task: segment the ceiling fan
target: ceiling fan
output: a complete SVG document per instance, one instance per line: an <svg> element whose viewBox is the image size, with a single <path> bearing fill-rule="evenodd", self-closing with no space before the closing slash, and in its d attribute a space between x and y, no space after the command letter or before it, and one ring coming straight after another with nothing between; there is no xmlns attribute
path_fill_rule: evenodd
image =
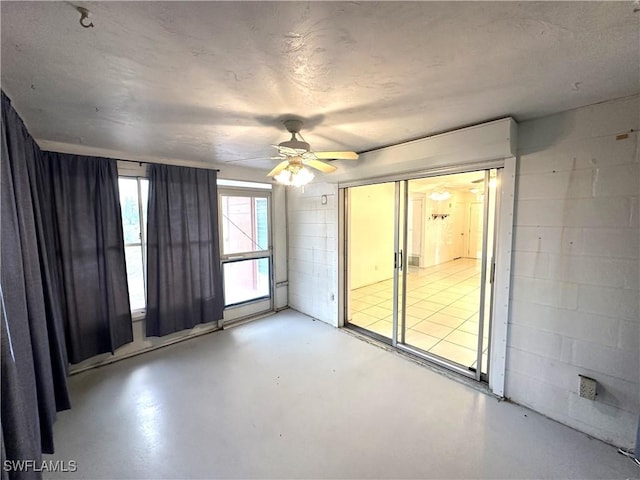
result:
<svg viewBox="0 0 640 480"><path fill-rule="evenodd" d="M283 160L274 169L269 172L267 176L276 178L276 180L281 181L279 177L282 173L287 173L286 177L290 180L289 184L293 184L293 177L309 178L305 183L313 179L313 174L306 169L307 175L302 174L305 172L304 165L318 170L324 173L331 173L338 169L334 166L321 160L358 160L358 153L350 151L312 151L309 143L305 141L300 132L303 125L302 121L298 119L287 119L283 123L288 132L291 133L291 139L272 146L278 150L279 156L271 158Z"/></svg>

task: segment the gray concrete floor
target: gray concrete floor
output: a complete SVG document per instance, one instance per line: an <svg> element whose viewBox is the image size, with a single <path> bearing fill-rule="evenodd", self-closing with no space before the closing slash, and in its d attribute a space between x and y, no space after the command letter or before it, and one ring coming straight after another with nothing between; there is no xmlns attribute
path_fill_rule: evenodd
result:
<svg viewBox="0 0 640 480"><path fill-rule="evenodd" d="M398 478L637 478L639 469L610 446L518 406L498 400L394 354L289 309L271 317L198 338L70 377L73 410L60 413L55 429L57 453L48 460L76 460L79 469L74 473L48 474L46 478Z"/></svg>

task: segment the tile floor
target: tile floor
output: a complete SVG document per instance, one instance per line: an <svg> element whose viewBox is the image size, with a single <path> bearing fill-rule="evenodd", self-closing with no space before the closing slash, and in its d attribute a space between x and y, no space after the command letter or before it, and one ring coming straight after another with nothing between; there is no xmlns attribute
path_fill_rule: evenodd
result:
<svg viewBox="0 0 640 480"><path fill-rule="evenodd" d="M461 258L427 268L410 267L407 277L406 344L462 365L475 368L477 359L478 317L480 290L480 259ZM350 323L389 338L392 334L392 309L393 283L391 279L352 290L349 302ZM483 349L483 371L486 372L487 356L487 340L485 335Z"/></svg>

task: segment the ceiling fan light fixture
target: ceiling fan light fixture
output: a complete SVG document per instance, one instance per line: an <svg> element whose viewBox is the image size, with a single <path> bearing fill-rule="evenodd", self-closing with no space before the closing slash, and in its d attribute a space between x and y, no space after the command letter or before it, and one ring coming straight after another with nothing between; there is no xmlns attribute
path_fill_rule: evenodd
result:
<svg viewBox="0 0 640 480"><path fill-rule="evenodd" d="M447 191L442 191L444 192L432 192L429 196L430 199L436 201L443 201L448 199L451 197L451 193Z"/></svg>
<svg viewBox="0 0 640 480"><path fill-rule="evenodd" d="M273 178L282 185L291 186L304 186L313 180L314 174L307 168L300 164L291 163Z"/></svg>

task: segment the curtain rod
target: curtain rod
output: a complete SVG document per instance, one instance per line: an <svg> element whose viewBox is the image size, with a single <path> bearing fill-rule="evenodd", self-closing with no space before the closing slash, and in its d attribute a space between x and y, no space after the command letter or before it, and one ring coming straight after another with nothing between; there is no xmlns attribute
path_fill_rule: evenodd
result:
<svg viewBox="0 0 640 480"><path fill-rule="evenodd" d="M169 165L174 166L183 166L181 165L177 165L165 163L155 162L150 162L130 160L120 159L115 159L118 161L133 163L138 163L141 167L143 163L144 164L148 164L146 165L153 164ZM202 168L205 169L220 172L220 169L216 169ZM198 167L185 167L188 168L200 168Z"/></svg>

